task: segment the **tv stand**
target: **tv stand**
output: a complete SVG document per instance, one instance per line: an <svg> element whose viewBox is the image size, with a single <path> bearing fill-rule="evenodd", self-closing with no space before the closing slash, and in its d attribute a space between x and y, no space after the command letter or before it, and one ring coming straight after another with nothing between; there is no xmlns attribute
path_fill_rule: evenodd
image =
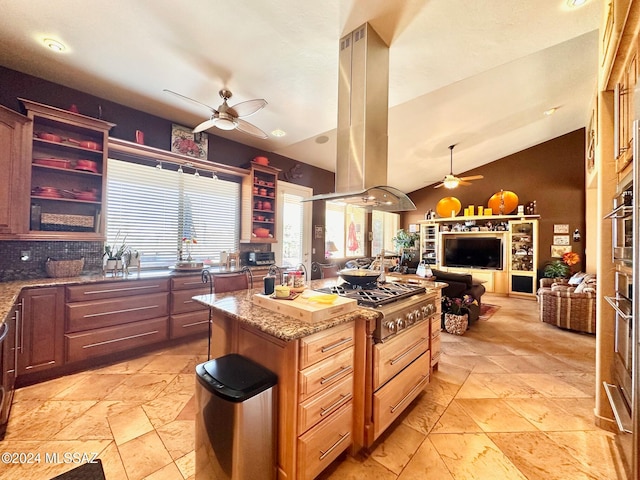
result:
<svg viewBox="0 0 640 480"><path fill-rule="evenodd" d="M433 268L450 272L471 274L476 281L484 284L487 292L509 295L517 295L533 298L537 290L538 250L538 223L539 215L491 215L442 218L420 221L420 258ZM503 260L502 269L461 267L446 266L444 260L444 249L445 239L453 236L464 238L470 237L491 238L501 238L503 247Z"/></svg>

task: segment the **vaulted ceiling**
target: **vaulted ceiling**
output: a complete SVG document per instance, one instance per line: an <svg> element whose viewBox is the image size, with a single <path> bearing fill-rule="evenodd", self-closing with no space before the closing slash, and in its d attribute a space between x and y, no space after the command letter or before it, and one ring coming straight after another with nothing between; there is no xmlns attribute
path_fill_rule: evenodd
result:
<svg viewBox="0 0 640 480"><path fill-rule="evenodd" d="M591 0L579 8L569 8L566 0L327 0L323 1L297 0L194 0L186 3L169 0L112 0L108 2L71 0L0 0L0 65L43 78L192 127L210 117L208 109L162 92L167 88L216 108L221 102L218 92L223 86L234 92L229 104L262 97L269 105L246 119L269 134L269 139L258 139L236 131L226 132L213 128L208 132L330 170L335 170L339 38L368 21L390 47L389 134L388 184L407 192L438 182L449 170L449 145L455 144L454 173L460 173L585 126L596 87L599 31L603 2ZM60 40L67 49L58 55L43 46L43 37ZM287 134L279 138L269 133L279 128ZM554 107L558 110L549 117L542 112Z"/></svg>

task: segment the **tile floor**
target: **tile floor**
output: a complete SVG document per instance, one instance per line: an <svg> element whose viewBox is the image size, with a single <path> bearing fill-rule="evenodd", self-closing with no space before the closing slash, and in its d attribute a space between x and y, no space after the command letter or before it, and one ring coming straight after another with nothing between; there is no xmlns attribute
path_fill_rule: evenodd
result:
<svg viewBox="0 0 640 480"><path fill-rule="evenodd" d="M599 479L625 479L611 434L593 426L594 382L594 337L559 330L538 320L535 301L485 295L486 302L502 306L489 320L481 320L462 337L443 333L441 365L424 392L368 453L355 458L344 455L319 476L323 479L411 480L512 479L546 480ZM0 464L0 479L48 479L75 466L52 462L52 454L70 452L97 456L102 460L107 480L181 480L194 478L194 365L206 359L206 342L198 341L117 364L17 390L5 440L0 443L0 452L40 453L40 462L18 465Z"/></svg>

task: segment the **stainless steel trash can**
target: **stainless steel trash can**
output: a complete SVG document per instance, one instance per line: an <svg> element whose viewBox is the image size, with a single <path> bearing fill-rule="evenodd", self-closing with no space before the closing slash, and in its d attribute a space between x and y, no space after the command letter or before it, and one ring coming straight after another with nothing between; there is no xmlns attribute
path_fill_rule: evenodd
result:
<svg viewBox="0 0 640 480"><path fill-rule="evenodd" d="M262 366L238 354L230 354L196 365L196 443L195 447L196 463L196 480L223 479L244 480L275 479L275 438L274 397L277 376Z"/></svg>

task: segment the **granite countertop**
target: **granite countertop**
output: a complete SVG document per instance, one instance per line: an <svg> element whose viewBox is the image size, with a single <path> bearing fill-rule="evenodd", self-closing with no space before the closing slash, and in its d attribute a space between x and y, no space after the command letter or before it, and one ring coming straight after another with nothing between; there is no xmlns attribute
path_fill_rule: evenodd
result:
<svg viewBox="0 0 640 480"><path fill-rule="evenodd" d="M101 282L117 282L191 275L201 275L201 270L188 272L172 270L168 269L145 270L117 276L107 275L100 273L82 275L75 277L53 278L46 277L35 279L6 282L0 282L0 325L4 322L12 307L18 298L23 288L38 287L45 287L65 285L74 285ZM216 267L209 270L213 272L220 270Z"/></svg>
<svg viewBox="0 0 640 480"><path fill-rule="evenodd" d="M314 322L307 322L274 311L260 306L254 303L254 295L262 293L262 288L254 288L254 289L216 294L194 296L193 299L270 335L285 341L289 341L307 336L326 329L360 318L373 321L377 320L379 313L375 309L359 307L353 312L337 316L324 321ZM427 287L427 293L446 287L447 283L429 281L415 275L388 275L386 280L415 282ZM310 288L315 289L334 285L342 282L339 278L310 281Z"/></svg>

